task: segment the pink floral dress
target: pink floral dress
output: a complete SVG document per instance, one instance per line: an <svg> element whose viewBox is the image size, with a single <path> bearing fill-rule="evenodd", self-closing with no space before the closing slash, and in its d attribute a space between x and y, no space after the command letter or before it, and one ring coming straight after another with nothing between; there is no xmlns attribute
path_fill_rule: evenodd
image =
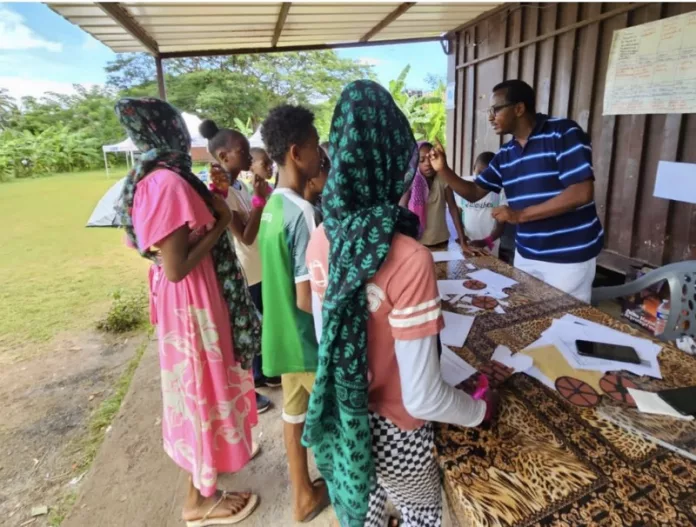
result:
<svg viewBox="0 0 696 527"><path fill-rule="evenodd" d="M168 281L160 266L154 265L150 272L150 293L151 317L158 329L162 389L164 408L162 424L165 451L182 468L191 474L195 485L203 496L209 497L216 492L218 473L240 471L250 459L252 449L251 428L258 424L253 379L234 359L232 337L228 314L210 254L179 283ZM194 245L213 224L214 218L201 198L190 185L174 172L162 169L154 171L138 183L132 210L133 223L141 249L154 246L184 224L190 228L190 244Z"/></svg>

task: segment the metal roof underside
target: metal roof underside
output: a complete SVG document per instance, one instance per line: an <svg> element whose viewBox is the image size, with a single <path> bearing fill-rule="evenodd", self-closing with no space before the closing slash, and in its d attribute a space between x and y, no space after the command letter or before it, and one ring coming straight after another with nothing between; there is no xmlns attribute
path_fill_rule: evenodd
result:
<svg viewBox="0 0 696 527"><path fill-rule="evenodd" d="M500 5L500 3L434 3L424 2L390 3L354 2L324 4L287 2L269 3L122 3L106 2L102 3L47 3L51 9L92 35L115 52L147 52L160 57L207 55L355 46L397 41L434 40Z"/></svg>

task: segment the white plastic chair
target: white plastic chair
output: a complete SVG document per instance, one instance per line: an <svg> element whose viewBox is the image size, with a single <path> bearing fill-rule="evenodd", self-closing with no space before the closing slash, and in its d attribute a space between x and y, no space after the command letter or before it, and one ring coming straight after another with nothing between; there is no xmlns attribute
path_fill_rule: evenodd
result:
<svg viewBox="0 0 696 527"><path fill-rule="evenodd" d="M634 281L618 286L595 288L592 293L592 305L604 300L629 296L655 285L662 281L667 281L670 289L670 311L666 324L665 331L657 337L664 341L670 341L685 336L696 337L696 261L691 260L667 265L652 271Z"/></svg>

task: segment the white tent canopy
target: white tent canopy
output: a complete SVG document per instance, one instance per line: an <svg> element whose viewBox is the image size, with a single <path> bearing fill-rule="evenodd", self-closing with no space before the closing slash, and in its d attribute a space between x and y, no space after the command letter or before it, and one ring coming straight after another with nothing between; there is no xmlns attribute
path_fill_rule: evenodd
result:
<svg viewBox="0 0 696 527"><path fill-rule="evenodd" d="M261 127L259 126L252 136L249 139L249 143L251 148L261 148L266 149L262 139L261 132Z"/></svg>
<svg viewBox="0 0 696 527"><path fill-rule="evenodd" d="M110 145L104 145L102 148L103 152L107 153L130 152L137 152L138 148L134 144L130 138L128 138L118 143Z"/></svg>
<svg viewBox="0 0 696 527"><path fill-rule="evenodd" d="M126 178L124 177L114 184L100 200L89 219L87 223L87 227L118 227L120 224L116 208L118 204Z"/></svg>
<svg viewBox="0 0 696 527"><path fill-rule="evenodd" d="M138 148L129 137L121 142L109 145L103 145L102 149L104 154L105 168L108 178L109 172L106 153L126 153L127 164L133 165L134 161L134 153L139 152ZM202 121L198 116L184 112L183 111L182 115L190 134L192 143L191 147L207 147L207 140L200 135L199 128ZM260 142L260 128L257 132ZM263 147L262 141L260 146Z"/></svg>

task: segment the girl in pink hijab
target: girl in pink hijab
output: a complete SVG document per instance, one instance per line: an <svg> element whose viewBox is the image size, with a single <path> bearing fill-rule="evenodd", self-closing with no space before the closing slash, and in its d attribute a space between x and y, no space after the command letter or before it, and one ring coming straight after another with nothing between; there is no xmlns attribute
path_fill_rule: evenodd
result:
<svg viewBox="0 0 696 527"><path fill-rule="evenodd" d="M446 217L446 211L448 207L456 231L459 242L465 252L469 252L461 218L458 212L453 192L436 173L431 164L429 154L433 146L430 142L420 141L418 145L418 168L412 185L402 199L401 204L417 215L420 223L419 232L419 239L423 245L434 246L446 243L450 238Z"/></svg>

